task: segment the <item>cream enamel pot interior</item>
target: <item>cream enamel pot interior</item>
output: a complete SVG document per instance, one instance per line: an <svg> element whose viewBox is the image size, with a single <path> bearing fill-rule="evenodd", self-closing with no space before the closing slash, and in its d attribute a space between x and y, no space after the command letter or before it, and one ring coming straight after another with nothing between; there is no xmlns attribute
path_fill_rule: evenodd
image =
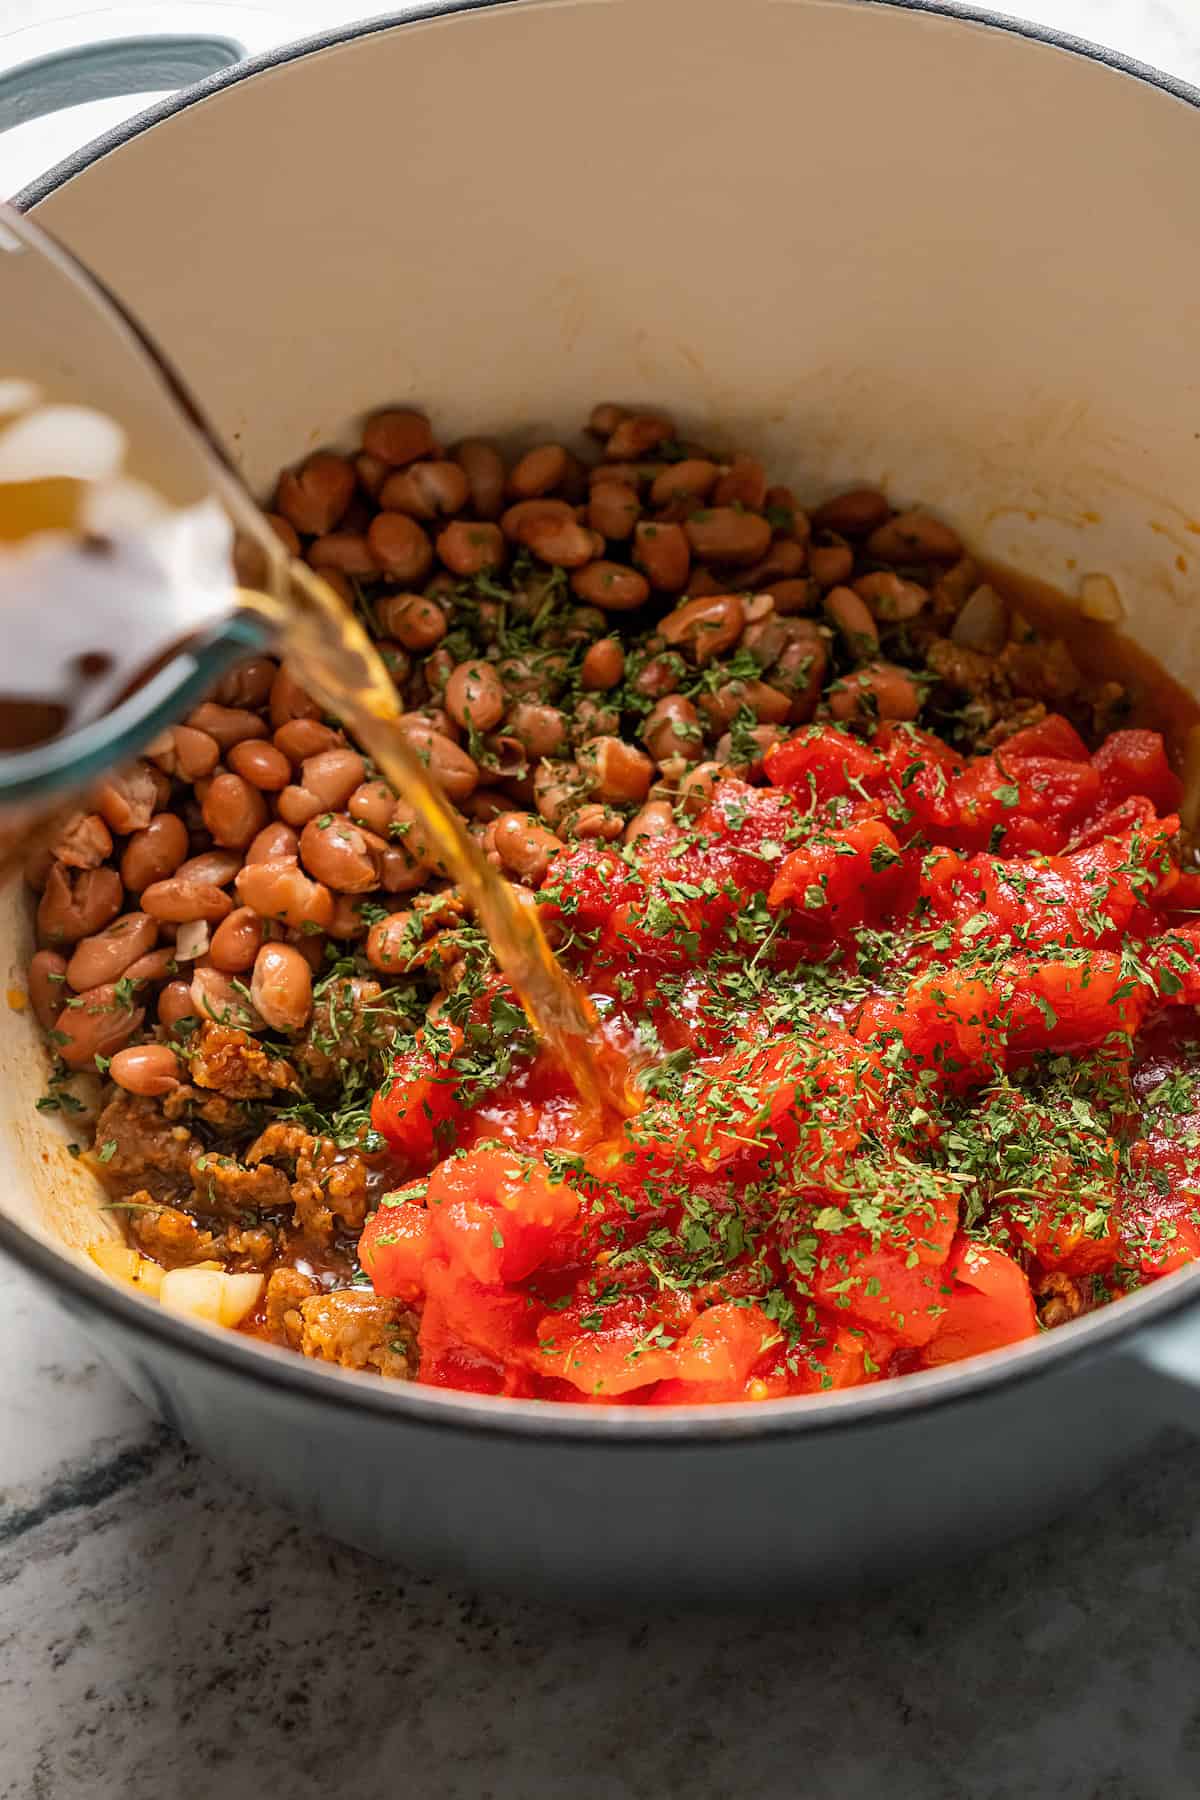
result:
<svg viewBox="0 0 1200 1800"><path fill-rule="evenodd" d="M1200 213L1200 94L1001 22L867 0L518 0L368 25L203 83L48 177L25 201L131 305L170 351L259 487L306 448L344 437L363 410L389 400L428 406L447 438L469 431L536 442L610 396L666 404L692 435L757 446L805 498L863 478L942 511L982 550L1069 588L1089 568L1116 578L1137 637L1183 681L1200 682ZM183 1323L104 1283L77 1253L110 1222L51 1124L33 1110L44 1070L28 1013L0 1019L0 1243L76 1314L138 1391L207 1452L348 1540L477 1579L553 1589L722 1596L903 1573L916 1560L992 1541L1069 1502L1171 1417L1200 1420L1200 1270L1188 1271L1031 1345L940 1373L824 1399L671 1414L528 1406L373 1383ZM3 902L4 958L17 978L29 934L23 902Z"/></svg>

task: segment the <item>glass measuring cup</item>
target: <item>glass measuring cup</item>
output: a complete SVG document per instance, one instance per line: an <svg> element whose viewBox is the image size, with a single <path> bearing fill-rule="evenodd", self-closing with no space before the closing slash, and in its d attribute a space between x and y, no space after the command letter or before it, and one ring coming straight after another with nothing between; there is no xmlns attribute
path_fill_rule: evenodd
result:
<svg viewBox="0 0 1200 1800"><path fill-rule="evenodd" d="M44 740L0 749L0 808L7 814L49 808L135 752L198 701L236 660L269 644L270 626L236 601L238 576L269 592L281 591L287 557L183 383L151 339L89 271L30 220L0 207L0 696L60 703L69 687L72 700L60 732ZM120 497L92 517L85 491L105 461L97 420L116 434ZM55 527L66 487L66 506L82 504L84 528L42 537L37 555L26 555L19 515ZM55 468L54 425L69 452L65 463ZM30 426L39 420L42 436L30 445Z"/></svg>

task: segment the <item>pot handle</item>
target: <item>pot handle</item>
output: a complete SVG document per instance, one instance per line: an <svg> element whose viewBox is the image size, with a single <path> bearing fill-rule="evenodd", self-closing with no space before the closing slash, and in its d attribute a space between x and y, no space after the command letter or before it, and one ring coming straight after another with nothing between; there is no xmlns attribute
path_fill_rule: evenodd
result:
<svg viewBox="0 0 1200 1800"><path fill-rule="evenodd" d="M82 103L140 93L173 90L193 84L242 60L247 52L239 41L218 34L134 36L67 48L27 61L0 74L0 132Z"/></svg>
<svg viewBox="0 0 1200 1800"><path fill-rule="evenodd" d="M1130 1347L1129 1353L1141 1372L1152 1378L1154 1403L1160 1407L1164 1420L1200 1434L1200 1309L1194 1304L1161 1324L1142 1333Z"/></svg>

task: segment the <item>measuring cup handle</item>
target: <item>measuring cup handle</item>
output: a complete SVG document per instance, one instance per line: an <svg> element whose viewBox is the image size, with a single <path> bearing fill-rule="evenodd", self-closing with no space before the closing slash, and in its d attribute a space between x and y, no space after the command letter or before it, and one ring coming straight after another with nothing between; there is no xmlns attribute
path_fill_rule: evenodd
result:
<svg viewBox="0 0 1200 1800"><path fill-rule="evenodd" d="M65 48L25 62L0 74L0 132L82 103L142 93L173 90L193 84L242 60L247 50L235 39L215 34L133 36Z"/></svg>
<svg viewBox="0 0 1200 1800"><path fill-rule="evenodd" d="M270 648L270 631L250 614L235 614L201 639L188 645L114 710L101 719L30 750L0 755L0 809L29 805L47 809L68 794L84 790L115 766L132 758L167 727L183 718L238 660Z"/></svg>

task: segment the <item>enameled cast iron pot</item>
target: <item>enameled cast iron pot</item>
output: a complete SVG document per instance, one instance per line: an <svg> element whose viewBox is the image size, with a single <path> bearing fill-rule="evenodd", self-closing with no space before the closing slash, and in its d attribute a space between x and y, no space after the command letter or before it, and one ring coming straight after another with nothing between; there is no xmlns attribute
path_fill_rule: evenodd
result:
<svg viewBox="0 0 1200 1800"><path fill-rule="evenodd" d="M1200 510L1200 94L1075 42L900 0L523 0L441 6L331 36L210 78L54 172L24 199L134 307L171 352L262 489L279 464L348 432L357 414L388 401L428 406L442 432L544 440L608 397L664 403L694 436L752 445L806 498L862 478L945 512L978 548L1070 589L1087 568L1116 578L1137 637L1183 681L1200 682L1200 616L1193 604ZM45 1072L28 1013L0 1017L0 1242L85 1328L134 1389L195 1444L338 1537L475 1581L609 1594L726 1597L904 1573L923 1557L969 1551L1061 1509L1172 1419L1200 1423L1200 1267L1033 1342L943 1371L825 1398L669 1412L542 1406L377 1383L181 1321L100 1277L81 1249L113 1224L35 1103ZM28 950L24 903L3 902L3 960L16 973Z"/></svg>

